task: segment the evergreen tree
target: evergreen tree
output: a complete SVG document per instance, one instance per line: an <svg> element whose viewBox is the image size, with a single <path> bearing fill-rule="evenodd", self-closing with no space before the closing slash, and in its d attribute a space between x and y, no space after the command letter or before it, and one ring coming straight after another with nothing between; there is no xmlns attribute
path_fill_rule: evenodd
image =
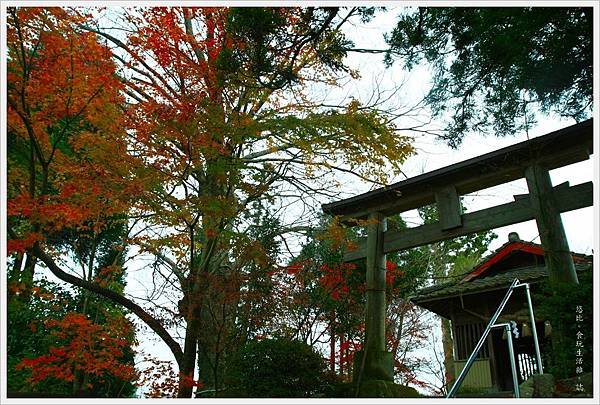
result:
<svg viewBox="0 0 600 405"><path fill-rule="evenodd" d="M593 7L421 7L400 16L396 27L386 39L390 47L386 58L388 65L398 60L410 69L424 60L430 63L433 69L433 85L427 97L435 117L442 118L447 114L451 114L445 137L451 146L457 147L467 131L490 131L499 136L511 135L529 126L533 120L535 110L527 106L532 103L544 113L555 113L579 121L591 115L592 102L593 52L592 29Z"/></svg>

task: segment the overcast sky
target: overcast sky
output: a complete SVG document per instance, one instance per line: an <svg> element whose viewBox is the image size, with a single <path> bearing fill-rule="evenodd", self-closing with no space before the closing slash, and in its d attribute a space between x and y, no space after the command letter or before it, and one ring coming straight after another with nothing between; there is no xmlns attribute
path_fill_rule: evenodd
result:
<svg viewBox="0 0 600 405"><path fill-rule="evenodd" d="M537 125L527 133L517 133L513 137L499 138L492 136L484 137L478 134L469 134L464 140L460 148L455 151L432 136L416 134L414 145L419 153L407 161L403 169L404 173L410 177L449 165L505 147L538 136L575 124L573 120L539 116ZM353 85L360 92L366 95L370 92L369 84L376 78L381 79L381 88L391 88L396 84L405 82L403 94L406 100L398 100L399 104L418 99L427 92L430 80L429 70L425 65L408 73L402 70L401 63L397 63L391 68L385 68L382 62L383 56L376 55L350 54L351 61L362 73L361 83ZM595 219L593 209L590 207L562 214L563 221L571 249L578 252L591 254L594 244L593 236ZM359 29L348 30L348 34L354 41L358 48L384 48L383 33L391 31L402 8L393 6L385 13L380 14L370 23ZM473 211L513 200L513 194L527 194L527 188L524 178L504 185L481 191L469 196L465 202L469 211ZM593 154L590 160L550 171L554 186L568 180L571 185L583 183L594 179L594 165L597 154ZM513 230L517 231L522 239L539 243L537 228L534 220L494 230L500 237L492 244L491 249L495 249L507 240L508 233ZM347 182L347 189L357 188L357 194L367 190L356 186L356 182ZM416 219L414 214L405 217ZM400 181L404 178L398 178L393 181Z"/></svg>

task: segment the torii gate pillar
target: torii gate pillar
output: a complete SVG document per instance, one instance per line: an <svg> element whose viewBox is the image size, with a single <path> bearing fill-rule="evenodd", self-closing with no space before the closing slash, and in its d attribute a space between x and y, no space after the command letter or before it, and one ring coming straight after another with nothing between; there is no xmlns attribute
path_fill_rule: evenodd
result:
<svg viewBox="0 0 600 405"><path fill-rule="evenodd" d="M366 267L366 305L365 328L365 342L363 350L355 355L354 371L353 376L355 381L378 380L384 380L393 381L393 354L386 351L385 325L386 315L386 256L383 252L383 240L387 225L385 217L380 213L370 213L368 220Z"/></svg>
<svg viewBox="0 0 600 405"><path fill-rule="evenodd" d="M578 284L578 279L562 222L548 170L539 165L535 164L525 169L525 176L528 186L531 205L533 210L541 242L545 252L546 264L551 282L556 283Z"/></svg>

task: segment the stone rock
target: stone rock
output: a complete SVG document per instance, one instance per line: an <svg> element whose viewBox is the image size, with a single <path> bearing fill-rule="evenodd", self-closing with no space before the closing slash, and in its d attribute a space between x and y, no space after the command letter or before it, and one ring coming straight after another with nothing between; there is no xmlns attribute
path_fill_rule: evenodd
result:
<svg viewBox="0 0 600 405"><path fill-rule="evenodd" d="M393 383L393 382L385 380L369 380L361 383L358 397L365 398L414 398L421 397L417 390L411 387Z"/></svg>
<svg viewBox="0 0 600 405"><path fill-rule="evenodd" d="M522 398L550 398L554 396L554 392L555 384L553 375L549 374L535 374L531 376L523 383L519 386L520 396Z"/></svg>
<svg viewBox="0 0 600 405"><path fill-rule="evenodd" d="M555 383L554 376L551 374L532 375L534 386L534 391L533 398L549 398L553 397L555 387Z"/></svg>
<svg viewBox="0 0 600 405"><path fill-rule="evenodd" d="M523 398L533 398L534 392L534 380L533 376L532 376L520 385L519 388L520 397Z"/></svg>

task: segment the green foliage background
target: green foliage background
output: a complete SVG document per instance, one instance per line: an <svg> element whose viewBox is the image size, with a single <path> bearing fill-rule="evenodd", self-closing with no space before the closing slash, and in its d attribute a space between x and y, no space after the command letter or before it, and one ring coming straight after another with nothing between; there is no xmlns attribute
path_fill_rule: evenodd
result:
<svg viewBox="0 0 600 405"><path fill-rule="evenodd" d="M541 291L533 298L537 304L535 315L550 321L553 331L551 345L543 355L546 366L544 371L553 375L557 378L567 378L577 376L576 372L577 336L578 331L582 332L581 347L583 362L583 373L591 372L593 368L593 319L594 314L593 295L593 271L586 271L579 274L579 285L568 285L562 284L554 285L547 281L542 284ZM582 307L581 322L577 322L576 318L578 305Z"/></svg>
<svg viewBox="0 0 600 405"><path fill-rule="evenodd" d="M232 396L253 397L276 397L280 398L291 397L313 397L322 395L326 388L326 365L323 357L308 345L302 342L280 338L281 339L268 339L250 342L238 352L228 367L226 378L229 389L227 394Z"/></svg>

